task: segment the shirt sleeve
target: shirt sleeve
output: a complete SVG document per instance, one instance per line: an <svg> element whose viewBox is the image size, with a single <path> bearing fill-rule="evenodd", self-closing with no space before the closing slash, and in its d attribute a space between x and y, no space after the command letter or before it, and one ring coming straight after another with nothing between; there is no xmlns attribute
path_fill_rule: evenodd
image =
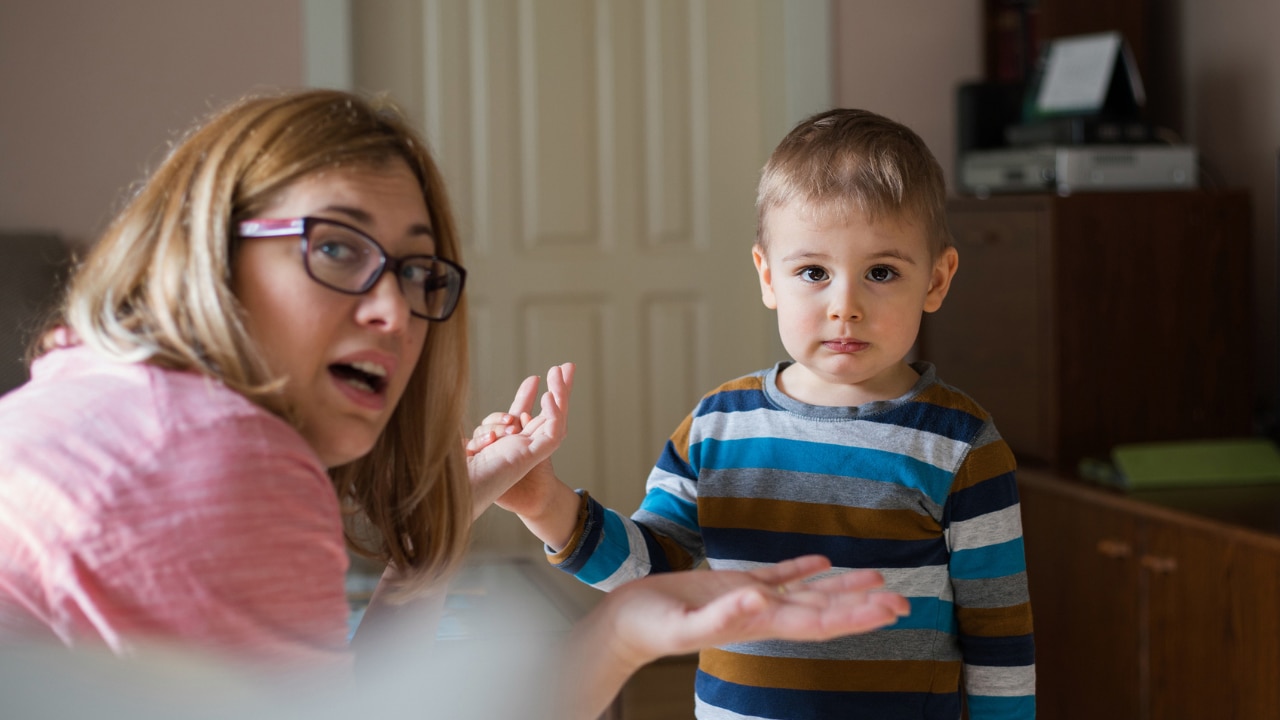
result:
<svg viewBox="0 0 1280 720"><path fill-rule="evenodd" d="M945 512L950 548L950 567L964 668L965 697L972 720L1025 719L1035 717L1035 673L1031 607L1027 585L1020 512L1015 477L1015 460L1007 445L988 422L981 439L972 448L957 473Z"/></svg>
<svg viewBox="0 0 1280 720"><path fill-rule="evenodd" d="M566 548L547 557L552 564L594 587L608 592L626 582L658 572L690 569L703 560L705 554L697 521L696 486L697 469L689 462L688 443L691 416L685 420L668 441L647 482L646 495L639 508L630 518L605 507L582 490L583 502L574 533Z"/></svg>
<svg viewBox="0 0 1280 720"><path fill-rule="evenodd" d="M78 636L97 635L120 653L152 643L175 643L236 657L310 665L348 665L344 579L347 563L339 506L326 472L298 434L277 418L264 414L224 417L212 426L169 432L165 446L145 467L105 484L110 497L100 497L95 511L84 515L95 519L48 557L51 623L69 641Z"/></svg>

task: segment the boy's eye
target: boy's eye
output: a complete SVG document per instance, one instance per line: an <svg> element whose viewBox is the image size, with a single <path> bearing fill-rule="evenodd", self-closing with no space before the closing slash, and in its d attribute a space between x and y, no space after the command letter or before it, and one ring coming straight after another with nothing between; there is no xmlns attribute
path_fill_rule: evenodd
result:
<svg viewBox="0 0 1280 720"><path fill-rule="evenodd" d="M899 274L894 270L887 266L875 266L868 271L866 277L873 282L880 283L886 282L895 278Z"/></svg>
<svg viewBox="0 0 1280 720"><path fill-rule="evenodd" d="M825 269L818 267L805 267L798 273L804 280L811 282L820 282L825 281L829 277Z"/></svg>

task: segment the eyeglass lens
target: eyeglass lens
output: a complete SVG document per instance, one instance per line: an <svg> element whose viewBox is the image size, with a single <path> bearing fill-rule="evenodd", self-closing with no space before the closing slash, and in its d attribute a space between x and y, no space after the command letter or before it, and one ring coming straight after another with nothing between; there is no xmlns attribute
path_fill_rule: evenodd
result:
<svg viewBox="0 0 1280 720"><path fill-rule="evenodd" d="M318 220L309 223L305 256L307 272L317 281L339 291L358 294L368 291L379 279L388 260L384 250L370 238L343 225ZM414 315L430 319L445 319L453 312L461 291L462 276L458 269L438 259L418 256L398 260L392 269Z"/></svg>

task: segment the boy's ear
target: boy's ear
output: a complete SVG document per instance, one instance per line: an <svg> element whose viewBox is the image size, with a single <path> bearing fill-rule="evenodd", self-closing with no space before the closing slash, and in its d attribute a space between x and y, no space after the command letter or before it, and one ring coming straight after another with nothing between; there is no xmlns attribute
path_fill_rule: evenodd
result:
<svg viewBox="0 0 1280 720"><path fill-rule="evenodd" d="M958 268L958 251L953 247L946 247L936 260L932 269L929 288L924 305L924 312L934 312L941 307L953 278Z"/></svg>
<svg viewBox="0 0 1280 720"><path fill-rule="evenodd" d="M763 304L768 308L776 310L777 306L776 298L772 286L772 273L760 244L755 244L752 250L753 261L757 270L761 287Z"/></svg>

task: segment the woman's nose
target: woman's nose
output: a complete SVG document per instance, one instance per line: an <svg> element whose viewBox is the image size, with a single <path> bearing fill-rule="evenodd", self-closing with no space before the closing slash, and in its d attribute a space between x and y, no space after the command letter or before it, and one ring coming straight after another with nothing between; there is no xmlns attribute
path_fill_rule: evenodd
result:
<svg viewBox="0 0 1280 720"><path fill-rule="evenodd" d="M363 324L372 324L382 326L389 330L399 330L407 326L411 316L408 301L394 272L385 272L367 292L360 296L360 302L356 318Z"/></svg>

